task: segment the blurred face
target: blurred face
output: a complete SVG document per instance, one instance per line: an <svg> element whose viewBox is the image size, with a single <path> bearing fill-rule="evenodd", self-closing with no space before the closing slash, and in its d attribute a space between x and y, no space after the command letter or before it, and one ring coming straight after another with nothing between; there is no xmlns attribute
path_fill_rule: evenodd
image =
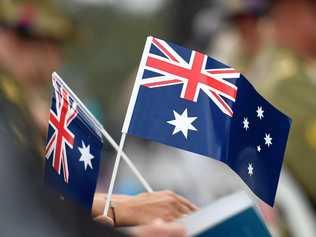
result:
<svg viewBox="0 0 316 237"><path fill-rule="evenodd" d="M0 63L1 67L13 75L14 75L17 80L26 85L38 86L45 85L50 80L52 71L58 69L62 62L62 50L58 42L48 39L38 38L40 39L35 39L18 35L13 30L0 29Z"/></svg>
<svg viewBox="0 0 316 237"><path fill-rule="evenodd" d="M275 8L273 12L274 19L276 28L275 30L277 39L282 46L288 47L295 50L299 53L304 55L312 52L316 52L316 12L315 1L307 1L309 0L301 1L290 0L286 1L281 1Z"/></svg>
<svg viewBox="0 0 316 237"><path fill-rule="evenodd" d="M258 29L258 23L259 19L255 15L249 14L242 14L244 15L236 16L234 19L235 26L237 27L242 43L241 47L243 47L243 49L248 56L252 56L256 54L258 49L260 49L260 37Z"/></svg>
<svg viewBox="0 0 316 237"><path fill-rule="evenodd" d="M43 40L45 39L37 40L28 39L26 40L20 39L17 48L19 52L18 62L17 63L27 76L27 80L32 83L46 84L49 79L50 81L51 73L59 68L62 62L62 51L59 45L55 42L51 40Z"/></svg>
<svg viewBox="0 0 316 237"><path fill-rule="evenodd" d="M258 17L255 16L250 14L243 14L245 15L241 15L234 18L236 24L239 30L243 35L247 35L248 33L253 31L253 30L257 28L258 21Z"/></svg>

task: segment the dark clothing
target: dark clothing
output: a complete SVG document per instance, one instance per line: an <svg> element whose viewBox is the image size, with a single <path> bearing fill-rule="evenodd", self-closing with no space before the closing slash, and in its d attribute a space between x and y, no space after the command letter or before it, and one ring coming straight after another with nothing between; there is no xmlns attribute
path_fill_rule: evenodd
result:
<svg viewBox="0 0 316 237"><path fill-rule="evenodd" d="M5 94L0 87L0 237L15 236L50 236L54 237L59 236L125 236L109 226L99 224L93 221L89 212L72 203L57 198L55 193L48 190L43 183L43 159L34 147L34 128L31 122L21 108L7 99Z"/></svg>

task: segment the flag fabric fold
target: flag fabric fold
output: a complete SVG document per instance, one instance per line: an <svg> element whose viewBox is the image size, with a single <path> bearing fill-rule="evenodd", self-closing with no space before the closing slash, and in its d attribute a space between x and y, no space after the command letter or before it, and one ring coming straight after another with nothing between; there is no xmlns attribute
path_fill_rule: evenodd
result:
<svg viewBox="0 0 316 237"><path fill-rule="evenodd" d="M131 98L124 123L122 132L148 139L203 155L223 162L238 174L254 193L268 204L273 206L291 121L288 117L279 111L261 96L240 72L222 63L199 52L192 50L152 37L148 37L140 64Z"/></svg>

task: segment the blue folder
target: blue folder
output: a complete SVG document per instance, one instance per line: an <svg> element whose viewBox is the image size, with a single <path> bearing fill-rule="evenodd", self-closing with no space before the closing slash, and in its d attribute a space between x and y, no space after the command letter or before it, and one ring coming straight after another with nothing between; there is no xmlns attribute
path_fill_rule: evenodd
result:
<svg viewBox="0 0 316 237"><path fill-rule="evenodd" d="M251 199L244 193L240 192L223 198L197 212L183 218L178 221L180 223L186 226L189 236L206 237L250 237L254 236L259 237L269 237L271 236L262 218Z"/></svg>

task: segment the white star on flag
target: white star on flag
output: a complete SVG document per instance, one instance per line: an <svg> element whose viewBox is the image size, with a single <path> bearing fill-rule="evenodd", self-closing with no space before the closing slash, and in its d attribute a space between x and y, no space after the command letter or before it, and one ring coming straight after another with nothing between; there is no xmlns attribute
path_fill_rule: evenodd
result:
<svg viewBox="0 0 316 237"><path fill-rule="evenodd" d="M253 175L253 171L254 169L251 163L249 163L248 166L248 175L251 176Z"/></svg>
<svg viewBox="0 0 316 237"><path fill-rule="evenodd" d="M261 145L257 146L257 151L260 152L261 152L261 146L259 146Z"/></svg>
<svg viewBox="0 0 316 237"><path fill-rule="evenodd" d="M243 129L244 127L246 131L249 127L249 123L248 118L245 117L243 121Z"/></svg>
<svg viewBox="0 0 316 237"><path fill-rule="evenodd" d="M81 156L79 160L79 161L84 162L85 170L87 170L88 165L92 170L93 168L91 161L91 160L95 158L94 157L90 152L90 145L86 146L83 140L82 143L82 147L80 147L78 148L81 154Z"/></svg>
<svg viewBox="0 0 316 237"><path fill-rule="evenodd" d="M172 135L176 134L181 131L185 138L187 139L189 129L190 130L197 131L197 129L191 124L198 118L196 117L188 117L188 113L186 108L181 115L176 112L175 110L173 111L175 119L173 120L168 121L166 122L174 126L174 130Z"/></svg>
<svg viewBox="0 0 316 237"><path fill-rule="evenodd" d="M271 135L266 133L264 139L265 140L265 144L269 147L271 144L272 146L272 137L270 136Z"/></svg>
<svg viewBox="0 0 316 237"><path fill-rule="evenodd" d="M261 106L258 106L256 111L257 113L257 118L258 116L260 120L264 117L263 112L264 114L264 111Z"/></svg>

